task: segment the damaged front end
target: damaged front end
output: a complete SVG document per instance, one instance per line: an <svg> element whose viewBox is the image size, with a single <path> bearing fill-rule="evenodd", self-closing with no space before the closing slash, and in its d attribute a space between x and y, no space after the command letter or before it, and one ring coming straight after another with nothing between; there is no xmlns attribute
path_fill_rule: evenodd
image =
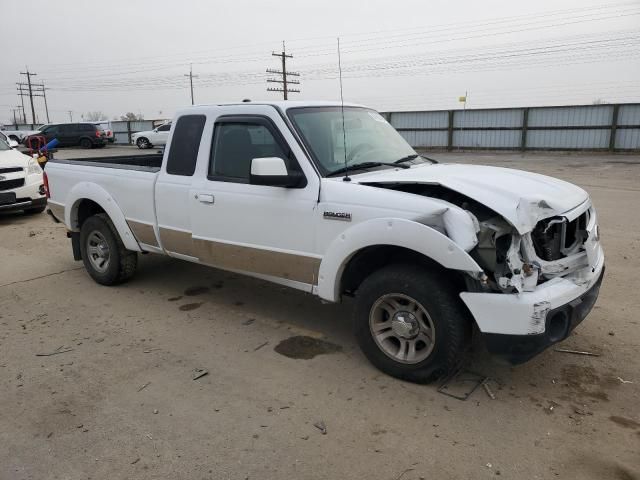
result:
<svg viewBox="0 0 640 480"><path fill-rule="evenodd" d="M492 208L440 184L378 184L377 186L440 199L454 205L444 215L443 233L460 245L459 239L465 240L464 248L485 273L467 275L467 290L460 293L460 297L475 320L489 351L513 364L526 361L553 344L563 340L586 316L593 306L598 295L604 272L604 256L600 243L596 213L588 197L577 206L567 211L559 211L544 200L527 198L508 205L496 205ZM473 221L468 223L458 221L461 217L459 209L464 210ZM475 230L474 242L469 242L469 230ZM511 210L513 215L504 215Z"/></svg>
<svg viewBox="0 0 640 480"><path fill-rule="evenodd" d="M589 266L589 258L586 245L590 230L597 230L594 211L589 205L585 205L582 212L575 217L555 216L539 221L531 231L521 235L507 222L498 216L479 223L478 244L471 254L489 275L491 289L507 293L533 291L538 285L558 276L566 275Z"/></svg>

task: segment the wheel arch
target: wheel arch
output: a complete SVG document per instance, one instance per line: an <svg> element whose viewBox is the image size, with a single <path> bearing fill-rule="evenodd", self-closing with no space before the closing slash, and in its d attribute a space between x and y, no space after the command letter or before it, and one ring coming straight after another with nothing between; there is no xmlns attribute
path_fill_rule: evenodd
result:
<svg viewBox="0 0 640 480"><path fill-rule="evenodd" d="M360 282L369 274L393 261L417 262L428 268L441 270L452 274L468 272L482 273L482 269L469 254L450 239L432 227L406 219L383 218L370 220L357 224L343 232L331 243L324 256L319 270L317 293L322 299L338 302L343 292L356 290Z"/></svg>
<svg viewBox="0 0 640 480"><path fill-rule="evenodd" d="M77 185L70 191L65 205L70 206L65 211L65 222L71 231L79 232L83 222L92 215L103 212L108 215L117 231L123 243L128 250L137 251L142 251L127 223L122 211L115 201L108 192L98 185L93 183L86 182Z"/></svg>

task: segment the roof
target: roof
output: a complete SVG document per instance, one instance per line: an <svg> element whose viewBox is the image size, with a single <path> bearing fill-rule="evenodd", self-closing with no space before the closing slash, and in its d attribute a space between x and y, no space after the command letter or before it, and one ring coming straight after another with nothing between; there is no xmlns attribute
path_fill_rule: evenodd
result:
<svg viewBox="0 0 640 480"><path fill-rule="evenodd" d="M187 111L191 109L202 107L233 106L269 105L284 110L291 108L308 107L340 107L342 104L338 101L314 101L306 100L294 101L252 100L248 102L223 102L211 104L203 104L185 107L179 110L182 111ZM365 107L362 105L353 103L345 102L344 107Z"/></svg>

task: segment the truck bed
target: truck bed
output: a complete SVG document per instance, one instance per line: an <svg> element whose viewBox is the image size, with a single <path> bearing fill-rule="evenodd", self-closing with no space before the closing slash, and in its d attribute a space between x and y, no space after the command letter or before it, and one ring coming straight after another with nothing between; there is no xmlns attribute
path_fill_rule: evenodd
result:
<svg viewBox="0 0 640 480"><path fill-rule="evenodd" d="M110 168L155 172L160 170L163 158L163 154L145 154L141 155L119 156L92 157L64 160L54 159L50 162L65 164L80 165L93 167Z"/></svg>

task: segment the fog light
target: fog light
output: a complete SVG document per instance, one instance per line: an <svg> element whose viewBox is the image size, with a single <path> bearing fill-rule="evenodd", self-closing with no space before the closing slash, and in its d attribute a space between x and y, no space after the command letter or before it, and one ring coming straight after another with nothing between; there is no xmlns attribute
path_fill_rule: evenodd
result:
<svg viewBox="0 0 640 480"><path fill-rule="evenodd" d="M45 195L46 193L45 185L43 184L42 183L39 187L39 191L38 189L40 195Z"/></svg>

